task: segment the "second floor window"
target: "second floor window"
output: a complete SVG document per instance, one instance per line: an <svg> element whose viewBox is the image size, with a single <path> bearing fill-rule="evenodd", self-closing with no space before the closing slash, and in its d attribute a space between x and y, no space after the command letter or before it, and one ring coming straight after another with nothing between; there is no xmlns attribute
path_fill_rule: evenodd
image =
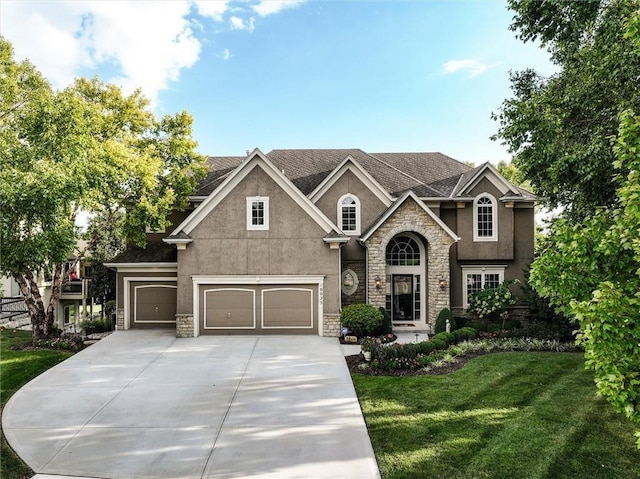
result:
<svg viewBox="0 0 640 479"><path fill-rule="evenodd" d="M360 234L360 203L357 197L348 193L339 199L338 206L338 223L342 231L346 234Z"/></svg>
<svg viewBox="0 0 640 479"><path fill-rule="evenodd" d="M269 230L269 197L249 197L246 199L247 205L247 230Z"/></svg>
<svg viewBox="0 0 640 479"><path fill-rule="evenodd" d="M495 199L490 195L485 193L474 200L474 241L497 241L497 212Z"/></svg>

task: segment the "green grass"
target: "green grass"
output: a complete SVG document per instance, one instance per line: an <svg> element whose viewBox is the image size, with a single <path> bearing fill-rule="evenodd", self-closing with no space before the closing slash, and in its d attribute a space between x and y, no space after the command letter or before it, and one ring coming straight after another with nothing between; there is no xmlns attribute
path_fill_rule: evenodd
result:
<svg viewBox="0 0 640 479"><path fill-rule="evenodd" d="M31 339L31 333L27 331L0 330L0 405L2 409L11 396L26 383L43 372L67 358L73 354L68 352L44 350L28 351L13 351L9 348L13 345L24 343ZM16 479L29 478L33 476L33 471L19 459L8 445L3 434L1 434L0 465L0 476L4 479Z"/></svg>
<svg viewBox="0 0 640 479"><path fill-rule="evenodd" d="M627 479L640 478L640 451L635 447L634 426L615 411L602 399L596 397L592 375L584 369L583 355L574 353L540 353L512 352L477 357L456 373L439 376L389 377L352 375L365 418L382 477L388 479L450 478L455 479L487 478L532 479L552 478Z"/></svg>

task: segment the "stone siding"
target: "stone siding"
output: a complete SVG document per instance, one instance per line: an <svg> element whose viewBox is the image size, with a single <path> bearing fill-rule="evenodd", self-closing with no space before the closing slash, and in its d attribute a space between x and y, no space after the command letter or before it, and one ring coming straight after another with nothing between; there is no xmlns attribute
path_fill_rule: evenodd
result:
<svg viewBox="0 0 640 479"><path fill-rule="evenodd" d="M340 314L325 313L323 317L323 336L328 337L339 337L341 328Z"/></svg>
<svg viewBox="0 0 640 479"><path fill-rule="evenodd" d="M427 263L427 275L425 287L427 292L427 326L432 327L439 312L450 305L450 280L449 249L455 241L444 229L411 198L408 198L371 236L366 242L368 258L368 276L367 280L368 298L368 303L376 307L385 307L386 249L388 244L393 237L404 232L412 232L420 234L426 239ZM384 281L380 289L376 288L374 279L377 274ZM439 281L441 277L445 279L446 285L442 290L439 286Z"/></svg>
<svg viewBox="0 0 640 479"><path fill-rule="evenodd" d="M187 338L194 337L194 326L193 315L189 314L176 314L176 338Z"/></svg>
<svg viewBox="0 0 640 479"><path fill-rule="evenodd" d="M352 295L347 295L341 292L341 303L343 307L347 305L366 303L366 289L367 285L366 280L366 267L364 261L345 261L342 265L342 272L348 269L353 270L357 275L359 283L358 287Z"/></svg>
<svg viewBox="0 0 640 479"><path fill-rule="evenodd" d="M116 318L116 330L124 330L124 310L123 308L119 308L117 309Z"/></svg>

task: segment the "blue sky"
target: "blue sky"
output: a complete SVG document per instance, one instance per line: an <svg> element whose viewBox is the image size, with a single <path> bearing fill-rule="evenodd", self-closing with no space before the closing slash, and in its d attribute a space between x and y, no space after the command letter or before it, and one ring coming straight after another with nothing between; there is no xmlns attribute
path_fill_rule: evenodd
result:
<svg viewBox="0 0 640 479"><path fill-rule="evenodd" d="M510 94L508 72L532 67L547 75L554 71L546 52L535 45L519 42L508 28L512 15L502 1L245 0L241 1L195 0L151 2L141 1L59 1L3 0L0 4L0 31L14 46L17 59L29 58L58 89L64 87L76 76L95 76L121 85L127 91L140 86L158 115L187 110L194 116L194 133L202 153L210 155L241 155L257 146L265 152L275 148L360 148L368 152L439 151L460 160L477 163L510 159L503 146L489 140L499 126L489 117Z"/></svg>

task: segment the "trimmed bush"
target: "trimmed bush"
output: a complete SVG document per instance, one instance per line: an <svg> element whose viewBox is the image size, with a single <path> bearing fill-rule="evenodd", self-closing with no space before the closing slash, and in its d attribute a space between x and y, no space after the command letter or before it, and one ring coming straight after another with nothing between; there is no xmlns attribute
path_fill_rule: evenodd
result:
<svg viewBox="0 0 640 479"><path fill-rule="evenodd" d="M441 341L445 343L446 343L447 346L453 344L455 340L455 336L451 333L444 332L440 332L432 337L430 341L437 340Z"/></svg>
<svg viewBox="0 0 640 479"><path fill-rule="evenodd" d="M448 347L448 345L445 341L445 340L433 337L427 344L431 344L434 350L439 350L444 349Z"/></svg>
<svg viewBox="0 0 640 479"><path fill-rule="evenodd" d="M347 328L355 335L359 337L368 336L375 336L377 331L380 329L383 323L383 315L378 309L371 305L365 304L353 304L343 308L341 315L341 322L343 326Z"/></svg>
<svg viewBox="0 0 640 479"><path fill-rule="evenodd" d="M443 308L440 312L437 317L435 325L435 330L436 334L442 332L446 332L446 321L449 320L450 326L450 331L456 330L456 320L453 313L447 308Z"/></svg>
<svg viewBox="0 0 640 479"><path fill-rule="evenodd" d="M456 330L452 333L455 339L456 343L461 341L474 339L478 336L478 332L473 328L469 327L465 327Z"/></svg>
<svg viewBox="0 0 640 479"><path fill-rule="evenodd" d="M96 333L100 333L104 332L111 331L111 321L108 319L93 319L95 320L83 321L80 326L85 330L85 334L88 335Z"/></svg>

